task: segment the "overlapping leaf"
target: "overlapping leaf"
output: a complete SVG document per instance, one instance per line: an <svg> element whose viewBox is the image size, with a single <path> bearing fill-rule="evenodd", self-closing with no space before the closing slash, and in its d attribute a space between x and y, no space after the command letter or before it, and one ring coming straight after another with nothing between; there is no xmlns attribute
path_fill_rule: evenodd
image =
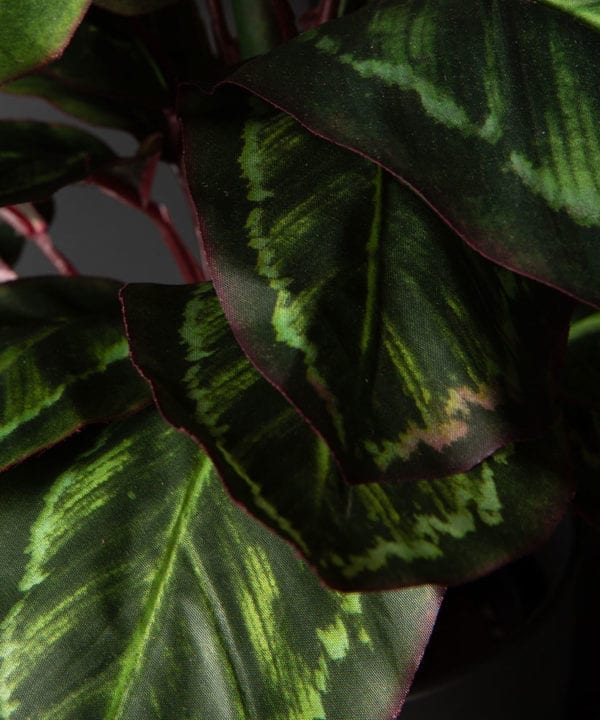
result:
<svg viewBox="0 0 600 720"><path fill-rule="evenodd" d="M292 402L326 440L349 482L394 481L442 476L468 469L510 440L535 435L552 417L549 386L556 354L566 336L568 302L557 293L500 269L472 251L420 200L374 164L311 135L289 117L263 106L245 117L235 105L222 115L185 114L188 180L205 227L204 237L214 284L235 335L252 361Z"/></svg>
<svg viewBox="0 0 600 720"><path fill-rule="evenodd" d="M502 265L560 288L590 303L600 304L600 131L596 119L600 112L600 87L597 58L600 54L597 3L567 2L540 3L515 0L375 0L357 12L320 27L240 68L231 78L300 119L312 131L383 164L417 191L475 248Z"/></svg>
<svg viewBox="0 0 600 720"><path fill-rule="evenodd" d="M117 297L119 283L89 278L49 278L15 282L0 286L0 468L12 464L61 440L86 424L127 414L150 401L147 387L131 365Z"/></svg>
<svg viewBox="0 0 600 720"><path fill-rule="evenodd" d="M0 632L0 716L12 720L116 720L120 718L160 718L164 720L299 720L318 719L389 720L398 710L431 629L440 600L440 591L432 586L364 596L340 594L323 589L287 544L252 520L228 498L206 457L193 442L167 425L153 408L110 426L90 439L89 434L39 460L30 461L0 477L0 521L7 541L0 544L0 609L4 618Z"/></svg>
<svg viewBox="0 0 600 720"><path fill-rule="evenodd" d="M168 95L164 79L154 60L130 24L98 11L91 11L81 24L61 58L35 72L6 85L3 91L15 94L39 96L51 102L62 110L87 122L121 128L142 137L160 129L164 123L162 109L167 103Z"/></svg>
<svg viewBox="0 0 600 720"><path fill-rule="evenodd" d="M0 5L0 84L26 73L58 56L66 45L89 5L91 0L8 0L4 0Z"/></svg>
<svg viewBox="0 0 600 720"><path fill-rule="evenodd" d="M86 178L101 165L114 159L114 154L108 146L96 137L76 128L33 121L0 121L0 206L44 199L63 186Z"/></svg>
<svg viewBox="0 0 600 720"><path fill-rule="evenodd" d="M561 456L561 443L554 438L508 446L470 472L439 480L408 483L349 486L342 478L326 446L277 391L256 370L237 345L211 286L207 285L171 287L129 284L122 293L133 360L152 384L159 407L169 421L197 439L205 447L233 496L258 518L296 546L329 585L347 590L385 588L426 582L457 583L483 573L534 546L545 537L563 512L571 493Z"/></svg>

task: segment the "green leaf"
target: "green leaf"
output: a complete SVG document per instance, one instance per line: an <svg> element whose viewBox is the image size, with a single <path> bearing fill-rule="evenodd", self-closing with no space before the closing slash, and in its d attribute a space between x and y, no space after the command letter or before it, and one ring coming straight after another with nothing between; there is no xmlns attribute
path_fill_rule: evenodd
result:
<svg viewBox="0 0 600 720"><path fill-rule="evenodd" d="M380 163L424 198L472 247L501 265L560 289L589 303L600 304L600 131L596 119L600 113L600 88L597 59L600 55L600 38L596 26L582 20L583 14L598 19L597 3L561 2L562 11L543 3L514 0L379 0L352 14L322 26L242 66L230 78L297 118L313 132Z"/></svg>
<svg viewBox="0 0 600 720"><path fill-rule="evenodd" d="M67 44L89 5L90 0L4 0L0 5L0 84L31 71L59 56Z"/></svg>
<svg viewBox="0 0 600 720"><path fill-rule="evenodd" d="M0 524L12 541L0 543L0 593L4 619L0 632L0 716L12 720L116 720L120 718L160 718L164 720L300 720L317 719L388 720L397 713L434 622L442 592L429 586L381 594L345 595L323 589L287 544L252 520L228 498L205 455L188 438L170 428L152 408L52 452L42 460L28 461L0 479Z"/></svg>
<svg viewBox="0 0 600 720"><path fill-rule="evenodd" d="M550 435L541 440L507 446L470 472L439 480L394 484L347 485L326 446L269 382L260 375L237 345L210 284L194 286L128 285L121 291L133 360L150 382L160 410L171 423L196 439L208 452L233 497L259 519L294 545L329 585L346 590L389 588L426 582L457 583L475 577L527 551L549 534L571 498L569 482L563 468L561 440Z"/></svg>
<svg viewBox="0 0 600 720"><path fill-rule="evenodd" d="M128 414L151 401L147 387L131 365L117 297L119 283L89 278L49 278L18 281L0 286L0 405L2 421L0 428L0 467L5 467L60 441L86 424Z"/></svg>
<svg viewBox="0 0 600 720"><path fill-rule="evenodd" d="M104 163L114 159L114 154L108 146L96 137L76 128L33 121L0 121L0 206L44 199L62 187L84 179Z"/></svg>
<svg viewBox="0 0 600 720"><path fill-rule="evenodd" d="M35 72L6 85L2 91L19 95L34 95L49 101L65 112L93 124L117 127L141 137L162 129L164 124L163 107L167 106L169 97L162 73L130 23L101 12L92 10L87 14L61 58Z"/></svg>
<svg viewBox="0 0 600 720"><path fill-rule="evenodd" d="M158 10L168 5L178 2L180 0L93 0L95 5L106 10L119 14L127 16L132 16L150 13Z"/></svg>
<svg viewBox="0 0 600 720"><path fill-rule="evenodd" d="M571 304L557 293L501 269L474 253L422 202L374 164L311 135L288 116L263 106L245 117L236 105L221 114L184 113L189 184L204 226L203 235L214 285L238 341L257 368L284 393L325 439L349 482L398 481L442 476L467 470L511 440L535 436L552 420L551 384L558 351L562 354Z"/></svg>

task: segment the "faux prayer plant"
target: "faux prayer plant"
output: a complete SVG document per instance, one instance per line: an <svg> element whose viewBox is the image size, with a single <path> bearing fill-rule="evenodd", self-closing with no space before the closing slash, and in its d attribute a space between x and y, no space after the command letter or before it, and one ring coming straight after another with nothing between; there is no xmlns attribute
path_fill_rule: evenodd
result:
<svg viewBox="0 0 600 720"><path fill-rule="evenodd" d="M534 549L547 538L572 503L597 518L600 414L597 372L600 353L600 102L600 3L575 0L325 0L303 8L280 0L76 0L4 0L0 7L0 80L6 93L40 96L79 121L75 126L7 120L0 121L0 499L0 718L12 719L392 720L399 713L428 640L446 586L472 580ZM82 180L151 217L181 270L183 284L170 286L81 277L51 238L54 192ZM157 163L172 165L194 209L201 261L182 241L165 207L152 197ZM20 278L15 267L24 241L44 251L62 277ZM88 125L125 129L140 143L134 157L119 158Z"/></svg>

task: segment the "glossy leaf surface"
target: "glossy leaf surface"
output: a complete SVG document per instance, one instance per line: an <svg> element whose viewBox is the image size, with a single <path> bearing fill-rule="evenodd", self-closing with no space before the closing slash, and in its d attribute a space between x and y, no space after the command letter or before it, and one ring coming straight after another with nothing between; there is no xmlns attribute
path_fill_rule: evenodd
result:
<svg viewBox="0 0 600 720"><path fill-rule="evenodd" d="M34 95L48 100L65 112L90 123L120 128L142 137L161 128L164 121L161 110L168 98L165 81L155 62L130 23L93 9L84 19L61 58L40 69L5 86L2 91L20 95Z"/></svg>
<svg viewBox="0 0 600 720"><path fill-rule="evenodd" d="M436 616L441 591L431 586L368 596L344 595L323 589L287 544L252 520L229 499L199 447L165 423L153 408L92 435L88 434L42 459L28 462L0 477L0 519L10 541L0 545L0 607L4 619L0 631L0 715L11 720L107 720L148 718L202 720L297 720L318 719L389 720L398 710Z"/></svg>
<svg viewBox="0 0 600 720"><path fill-rule="evenodd" d="M66 45L89 5L91 0L4 0L0 5L0 85L15 77L22 75L59 56Z"/></svg>
<svg viewBox="0 0 600 720"><path fill-rule="evenodd" d="M109 419L129 413L150 402L147 387L130 364L117 296L119 283L89 278L44 278L0 285L0 467L5 467L58 442L86 424Z"/></svg>
<svg viewBox="0 0 600 720"><path fill-rule="evenodd" d="M98 167L114 158L114 154L109 147L97 138L76 128L33 121L0 121L0 206L44 199L63 186L85 179Z"/></svg>
<svg viewBox="0 0 600 720"><path fill-rule="evenodd" d="M562 9L538 2L479 0L375 0L361 10L306 33L298 39L244 65L230 78L298 118L312 131L380 163L426 199L474 248L499 264L545 282L590 303L600 304L600 131L596 119L600 112L600 87L597 59L600 54L600 37L596 23L582 22L583 15L599 16L595 3L559 2Z"/></svg>
<svg viewBox="0 0 600 720"><path fill-rule="evenodd" d="M234 334L255 366L284 393L325 439L349 482L398 481L442 476L469 469L509 441L537 435L552 416L550 383L553 366L565 340L569 303L556 293L497 267L469 249L422 201L372 163L311 135L290 117L263 106L245 118L234 104L219 116L185 115L188 180L204 225L204 237L211 275Z"/></svg>
<svg viewBox="0 0 600 720"><path fill-rule="evenodd" d="M133 360L150 381L161 412L174 425L198 440L206 449L234 498L298 549L329 585L344 589L379 589L426 582L457 583L484 573L527 550L546 537L563 512L572 492L563 469L561 443L554 438L508 446L468 473L438 480L396 484L369 484L350 487L342 478L326 446L285 400L254 368L237 344L209 284L194 286L126 285L122 294Z"/></svg>

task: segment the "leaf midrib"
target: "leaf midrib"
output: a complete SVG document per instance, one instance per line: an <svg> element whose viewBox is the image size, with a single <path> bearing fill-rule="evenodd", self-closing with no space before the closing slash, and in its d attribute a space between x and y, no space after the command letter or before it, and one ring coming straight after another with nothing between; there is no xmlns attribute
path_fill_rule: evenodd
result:
<svg viewBox="0 0 600 720"><path fill-rule="evenodd" d="M150 637L151 631L161 607L183 539L187 532L190 519L193 510L212 469L211 463L207 458L200 472L194 474L184 494L177 511L175 519L168 534L169 538L161 558L138 623L133 633L133 638L121 657L121 671L117 677L111 703L104 720L116 720L121 717L131 688L141 665L140 658L142 658Z"/></svg>

